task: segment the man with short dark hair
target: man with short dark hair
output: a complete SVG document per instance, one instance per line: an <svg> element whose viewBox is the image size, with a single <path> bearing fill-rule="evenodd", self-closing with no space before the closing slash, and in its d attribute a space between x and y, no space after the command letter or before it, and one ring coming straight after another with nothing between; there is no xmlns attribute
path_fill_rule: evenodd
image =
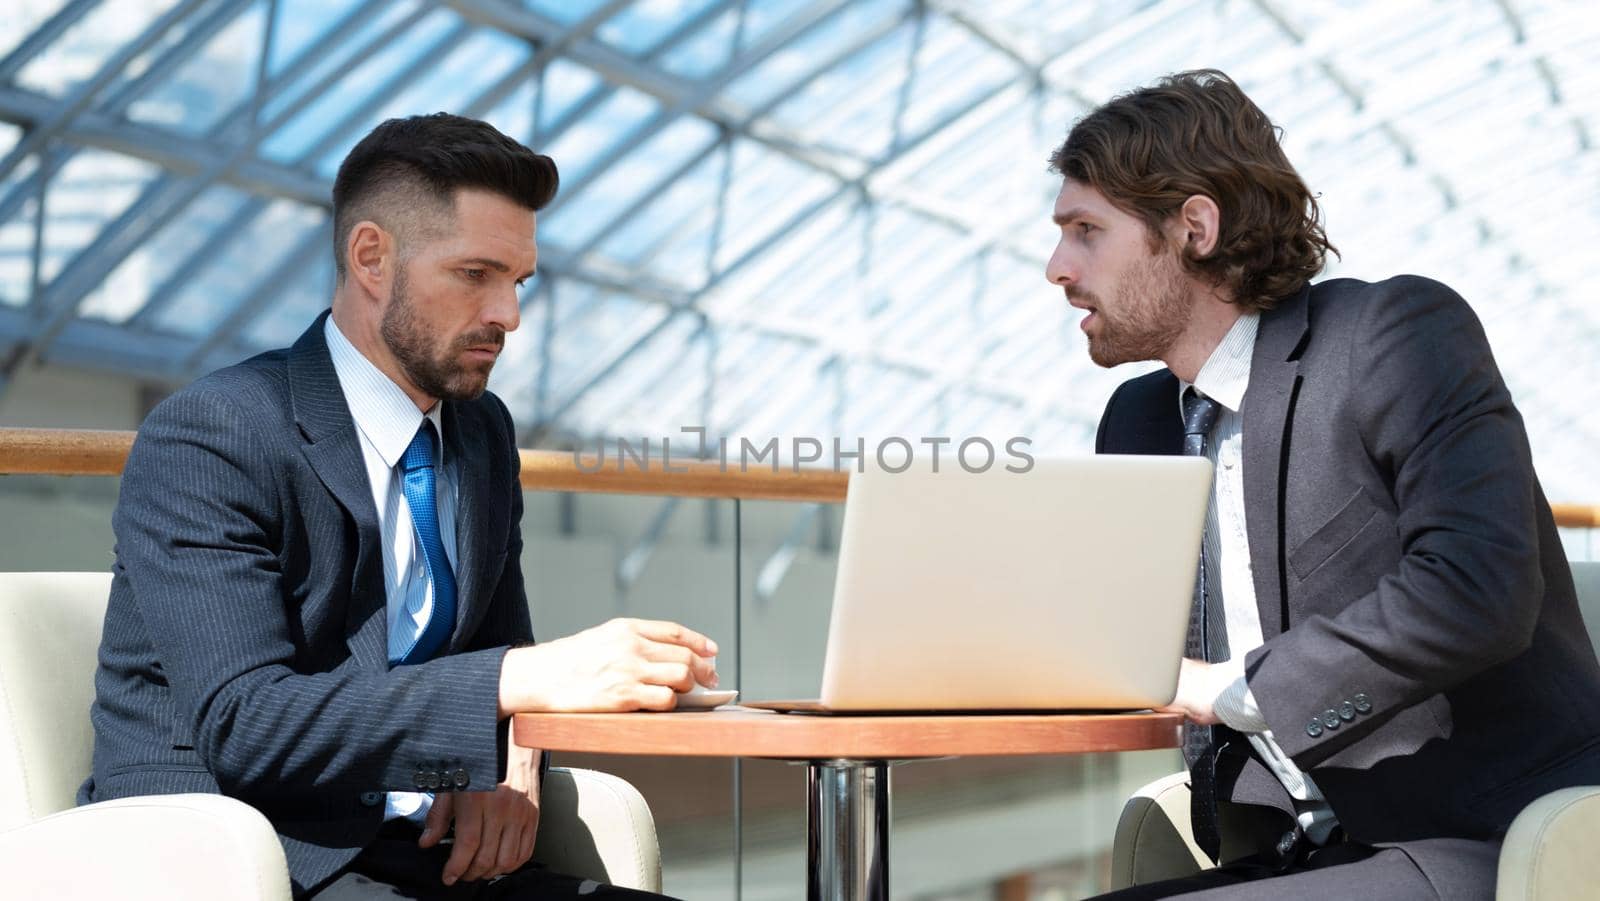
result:
<svg viewBox="0 0 1600 901"><path fill-rule="evenodd" d="M164 401L143 423L129 459L114 520L117 555L96 680L94 772L79 794L82 802L156 793L213 792L237 797L264 812L281 835L296 897L393 898L647 897L527 867L538 823L540 755L504 742L507 717L516 711L670 709L677 691L715 682L712 641L676 624L618 620L562 640L534 645L521 568L519 459L510 414L485 387L506 333L519 326L518 286L535 272L535 214L557 190L556 166L482 122L441 114L385 121L351 150L333 189L337 281L332 305L291 348L266 353L201 379Z"/></svg>
<svg viewBox="0 0 1600 901"><path fill-rule="evenodd" d="M1226 75L1185 72L1112 100L1077 123L1050 163L1065 178L1053 212L1061 236L1046 273L1084 317L1091 358L1100 365L1159 359L1168 368L1124 383L1108 401L1096 442L1101 453L1206 454L1216 465L1186 657L1172 710L1184 712L1195 840L1221 866L1191 878L1127 889L1116 898L1227 897L1491 898L1501 837L1515 815L1533 799L1560 787L1600 782L1600 672L1575 603L1573 583L1550 512L1533 470L1525 431L1471 308L1445 285L1410 275L1372 284L1345 278L1310 284L1330 249L1311 193L1283 154L1274 125ZM1217 801L1235 826L1224 844Z"/></svg>

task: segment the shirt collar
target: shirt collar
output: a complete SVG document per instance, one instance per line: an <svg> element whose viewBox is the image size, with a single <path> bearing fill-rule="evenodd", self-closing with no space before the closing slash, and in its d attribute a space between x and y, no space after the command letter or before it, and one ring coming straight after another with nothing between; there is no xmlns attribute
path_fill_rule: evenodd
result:
<svg viewBox="0 0 1600 901"><path fill-rule="evenodd" d="M424 418L433 422L441 446L443 442L441 404L436 402L426 415L422 413L403 390L364 355L344 336L330 314L325 323L325 337L338 379L349 404L351 414L356 426L388 467L395 467L418 431ZM442 460L441 447L436 447L435 460Z"/></svg>
<svg viewBox="0 0 1600 901"><path fill-rule="evenodd" d="M1231 412L1239 412L1248 386L1250 369L1260 316L1252 312L1240 316L1203 365L1192 384L1200 394L1215 400ZM1192 385L1180 379L1180 405L1183 392Z"/></svg>

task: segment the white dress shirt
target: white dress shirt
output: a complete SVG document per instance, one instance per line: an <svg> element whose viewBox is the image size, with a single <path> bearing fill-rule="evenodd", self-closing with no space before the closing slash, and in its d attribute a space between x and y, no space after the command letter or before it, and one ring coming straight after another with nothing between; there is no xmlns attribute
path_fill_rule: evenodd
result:
<svg viewBox="0 0 1600 901"><path fill-rule="evenodd" d="M350 343L329 315L325 324L325 336L336 374L358 433L381 535L389 655L391 666L413 645L426 626L433 607L433 588L397 470L401 457L415 437L425 417L432 422L442 446L443 426L438 402L424 415L403 390ZM437 516L441 540L452 569L457 566L455 513L457 490L454 462L443 458L442 447L435 445ZM431 793L391 792L386 795L385 820L404 817L421 823L432 803Z"/></svg>
<svg viewBox="0 0 1600 901"><path fill-rule="evenodd" d="M1208 442L1207 455L1215 466L1212 500L1208 510L1203 541L1208 602L1224 604L1230 658L1213 669L1220 691L1214 702L1215 713L1226 725L1244 734L1294 800L1300 824L1313 844L1323 844L1338 820L1317 786L1280 750L1244 677L1244 655L1264 642L1255 592L1245 516L1242 449L1244 439L1242 405L1248 384L1259 318L1255 313L1240 316L1198 372L1193 387L1201 394L1218 402L1222 406ZM1180 379L1179 414L1181 418L1182 394L1192 385Z"/></svg>

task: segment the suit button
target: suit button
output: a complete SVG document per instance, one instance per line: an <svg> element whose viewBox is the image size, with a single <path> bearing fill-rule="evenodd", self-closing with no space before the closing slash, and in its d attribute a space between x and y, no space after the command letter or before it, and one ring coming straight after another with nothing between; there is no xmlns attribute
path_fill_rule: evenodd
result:
<svg viewBox="0 0 1600 901"><path fill-rule="evenodd" d="M470 777L468 772L464 769L457 769L454 774L454 785L457 790L465 790L470 784Z"/></svg>
<svg viewBox="0 0 1600 901"><path fill-rule="evenodd" d="M1332 730L1339 728L1341 722L1337 710L1329 709L1322 714L1322 722L1327 729Z"/></svg>
<svg viewBox="0 0 1600 901"><path fill-rule="evenodd" d="M1313 738L1319 738L1323 733L1323 727L1320 720L1314 720L1310 722L1306 728L1306 733Z"/></svg>
<svg viewBox="0 0 1600 901"><path fill-rule="evenodd" d="M1365 714L1372 712L1372 705L1369 696L1364 693L1359 693L1353 696L1353 706L1358 713Z"/></svg>
<svg viewBox="0 0 1600 901"><path fill-rule="evenodd" d="M383 802L383 793L372 791L374 792L363 792L360 796L360 803L365 806L370 807L375 807Z"/></svg>
<svg viewBox="0 0 1600 901"><path fill-rule="evenodd" d="M1356 711L1354 705L1349 701L1345 701L1340 705L1338 713L1340 719L1347 722L1352 721L1355 717Z"/></svg>
<svg viewBox="0 0 1600 901"><path fill-rule="evenodd" d="M1288 857L1294 852L1297 842L1297 834L1295 830L1289 830L1279 839L1275 847L1280 857Z"/></svg>
<svg viewBox="0 0 1600 901"><path fill-rule="evenodd" d="M429 771L426 775L425 779L426 785L426 790L431 791L435 791L439 789L441 784L440 774L436 771Z"/></svg>
<svg viewBox="0 0 1600 901"><path fill-rule="evenodd" d="M426 771L419 770L414 774L413 784L416 789L420 791L424 791L428 789L427 781L428 775Z"/></svg>

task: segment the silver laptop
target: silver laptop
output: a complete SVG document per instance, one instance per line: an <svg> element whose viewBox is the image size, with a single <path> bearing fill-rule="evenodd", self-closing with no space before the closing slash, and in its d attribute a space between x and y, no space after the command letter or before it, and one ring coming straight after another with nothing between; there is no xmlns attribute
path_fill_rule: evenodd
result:
<svg viewBox="0 0 1600 901"><path fill-rule="evenodd" d="M861 711L1138 709L1168 704L1174 696L1197 570L1200 540L1211 480L1211 464L1205 458L1105 456L1037 461L1028 473L1015 473L998 464L984 474L969 473L946 456L935 473L927 460L899 473L876 469L851 475L819 701L745 701L746 706L804 712Z"/></svg>

